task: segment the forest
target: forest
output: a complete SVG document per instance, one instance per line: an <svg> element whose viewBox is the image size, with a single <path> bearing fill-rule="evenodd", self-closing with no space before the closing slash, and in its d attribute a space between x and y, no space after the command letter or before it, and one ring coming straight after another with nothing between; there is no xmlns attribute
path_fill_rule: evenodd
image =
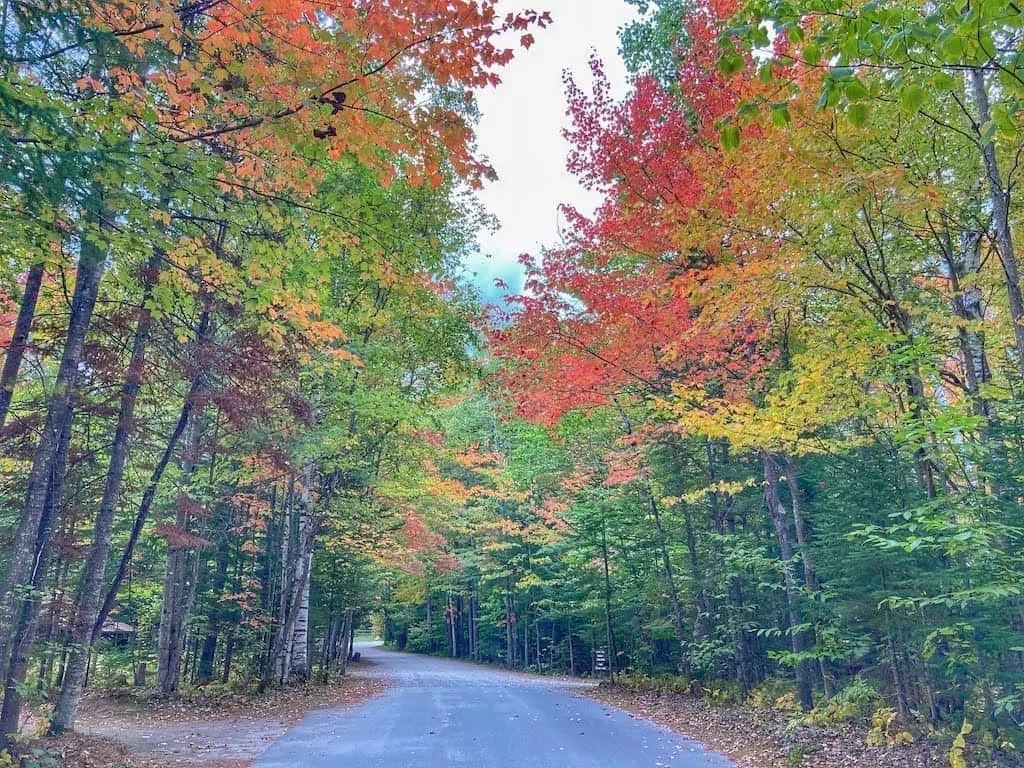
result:
<svg viewBox="0 0 1024 768"><path fill-rule="evenodd" d="M958 768L970 742L998 765L1024 746L1024 298L1016 236L1024 211L1016 195L1024 152L1024 15L1011 0L911 3L906 0L630 0L638 19L619 31L630 88L618 96L596 55L588 73L565 74L570 173L602 200L593 213L565 205L563 242L520 257L525 284L491 305L464 265L492 218L474 195L495 174L476 150L477 90L500 86L502 69L559 20L542 9L507 12L487 0L308 3L291 0L4 0L0 18L0 575L0 750L13 744L27 712L44 711L50 734L72 731L85 689L140 688L171 697L201 689L258 690L344 676L357 627L395 647L544 673L580 675L690 691L714 703L759 702L828 724L872 717L880 745L941 733Z"/></svg>

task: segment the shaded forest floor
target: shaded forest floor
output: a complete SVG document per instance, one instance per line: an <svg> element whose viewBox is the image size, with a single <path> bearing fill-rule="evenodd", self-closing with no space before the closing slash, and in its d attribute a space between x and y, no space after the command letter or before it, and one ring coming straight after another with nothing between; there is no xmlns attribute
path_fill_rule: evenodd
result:
<svg viewBox="0 0 1024 768"><path fill-rule="evenodd" d="M935 768L949 765L948 744L933 743L923 736L910 745L888 747L869 747L866 741L869 726L865 722L826 726L791 725L791 713L737 706L712 706L697 696L665 691L642 691L616 684L603 683L598 687L583 694L659 724L699 741L709 748L729 756L742 768L782 768L786 766L812 768ZM968 749L970 765L998 766L1021 765L1020 761L988 760L973 757Z"/></svg>
<svg viewBox="0 0 1024 768"><path fill-rule="evenodd" d="M204 768L244 768L307 713L317 709L354 706L385 691L388 682L371 676L368 669L327 684L310 684L271 690L261 694L201 692L176 698L159 698L140 694L90 693L81 701L75 734L33 742L30 747L63 768L175 768L179 766L200 766Z"/></svg>

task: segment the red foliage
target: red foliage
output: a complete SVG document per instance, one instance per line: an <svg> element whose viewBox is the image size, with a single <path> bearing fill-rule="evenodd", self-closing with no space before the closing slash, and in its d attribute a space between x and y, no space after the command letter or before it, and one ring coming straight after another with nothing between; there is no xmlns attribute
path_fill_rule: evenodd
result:
<svg viewBox="0 0 1024 768"><path fill-rule="evenodd" d="M603 192L604 201L592 219L567 208L572 230L572 244L538 258L521 256L527 272L524 294L506 298L511 308L491 335L495 352L506 361L501 383L514 394L521 416L551 424L571 410L609 404L616 395L666 395L672 379L704 384L714 381L726 393L742 391L768 358L759 345L763 323L756 302L738 302L727 315L704 316L699 292L707 274L721 263L750 258L732 224L743 208L757 206L758 195L750 195L740 153L723 151L717 138L721 122L733 116L740 102L761 87L757 81L722 75L715 65L720 21L730 10L724 2L697 7L687 23L692 46L680 73L681 96L667 92L652 78L638 78L626 100L617 103L599 62L592 61L593 89L588 93L567 77L572 149L568 166L587 187ZM757 140L759 128L744 128L748 140Z"/></svg>
<svg viewBox="0 0 1024 768"><path fill-rule="evenodd" d="M83 76L75 85L83 94L113 92L138 115L156 112L155 119L132 118L125 127L144 135L156 129L175 142L203 141L216 147L221 155L232 158L222 181L226 188L240 189L239 178L300 189L316 183L316 169L305 161L310 144L319 144L334 158L347 151L386 176L394 173L393 158L406 158L405 175L419 182L436 183L443 157L461 174L472 178L488 171L471 156L472 135L464 116L447 107L425 105L418 95L434 86L468 89L498 82L497 68L510 61L514 52L502 44L503 33L547 26L550 15L527 10L501 17L492 3L473 0L399 0L321 4L288 0L248 0L185 12L177 1L91 0L89 25L116 34L128 53L141 58L157 55L176 64L169 68L112 67L105 81ZM519 42L527 47L533 39L525 33Z"/></svg>

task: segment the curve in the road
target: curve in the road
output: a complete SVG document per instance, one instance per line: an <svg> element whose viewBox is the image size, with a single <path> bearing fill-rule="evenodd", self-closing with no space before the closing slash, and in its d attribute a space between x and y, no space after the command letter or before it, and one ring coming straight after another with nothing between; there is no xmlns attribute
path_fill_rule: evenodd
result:
<svg viewBox="0 0 1024 768"><path fill-rule="evenodd" d="M517 675L491 668L440 659L391 652L367 645L359 649L374 665L374 673L391 677L393 685L385 695L350 710L325 710L312 713L267 750L256 762L256 768L631 768L726 768L734 763L677 734L574 693L571 682Z"/></svg>

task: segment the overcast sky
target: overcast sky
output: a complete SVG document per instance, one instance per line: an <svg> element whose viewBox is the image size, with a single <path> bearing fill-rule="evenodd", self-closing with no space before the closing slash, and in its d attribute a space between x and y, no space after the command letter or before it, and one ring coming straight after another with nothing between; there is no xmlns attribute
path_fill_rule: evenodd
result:
<svg viewBox="0 0 1024 768"><path fill-rule="evenodd" d="M501 71L502 85L478 93L482 119L477 130L479 151L496 170L500 180L489 183L479 195L487 210L498 218L502 226L497 233L480 233L480 254L470 259L467 268L488 300L499 298L491 291L495 277L501 277L515 290L520 284L517 256L524 252L538 253L540 247L558 244L559 205L568 202L583 210L592 210L596 201L565 169L568 147L561 133L567 122L562 74L567 68L582 82L589 82L588 60L593 50L599 55L613 84L625 91L626 74L617 54L619 26L635 17L633 8L620 0L538 0L538 6L551 11L553 25L535 32L536 43L528 50L518 50L514 61ZM498 4L508 9L525 6L523 1L503 0Z"/></svg>

